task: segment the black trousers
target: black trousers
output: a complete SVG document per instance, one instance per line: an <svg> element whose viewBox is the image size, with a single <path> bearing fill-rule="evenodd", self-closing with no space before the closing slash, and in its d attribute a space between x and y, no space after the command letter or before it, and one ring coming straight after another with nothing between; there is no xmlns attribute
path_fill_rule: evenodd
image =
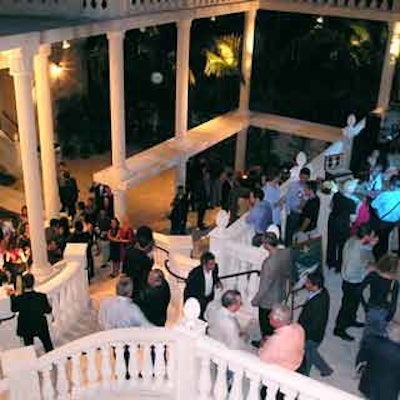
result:
<svg viewBox="0 0 400 400"><path fill-rule="evenodd" d="M42 331L37 335L26 335L22 336L23 341L25 346L29 346L34 344L34 337L37 336L41 341L46 352L48 352L54 349L49 333L48 329L46 329Z"/></svg>
<svg viewBox="0 0 400 400"><path fill-rule="evenodd" d="M330 218L328 222L328 229L327 252L327 257L326 262L329 268L333 268L340 273L343 259L343 249L346 242L349 237L350 232L343 232L342 221Z"/></svg>
<svg viewBox="0 0 400 400"><path fill-rule="evenodd" d="M261 333L263 337L267 335L270 336L274 333L274 329L270 324L269 319L269 315L271 311L271 309L265 309L260 307L259 310L259 321Z"/></svg>
<svg viewBox="0 0 400 400"><path fill-rule="evenodd" d="M341 307L338 314L336 321L336 328L339 330L344 330L351 326L356 320L357 312L361 299L361 283L351 283L344 280L342 284L342 290L343 294L342 296Z"/></svg>
<svg viewBox="0 0 400 400"><path fill-rule="evenodd" d="M291 212L290 213L287 217L285 231L285 246L288 247L292 245L293 237L293 235L300 229L301 217L301 213Z"/></svg>

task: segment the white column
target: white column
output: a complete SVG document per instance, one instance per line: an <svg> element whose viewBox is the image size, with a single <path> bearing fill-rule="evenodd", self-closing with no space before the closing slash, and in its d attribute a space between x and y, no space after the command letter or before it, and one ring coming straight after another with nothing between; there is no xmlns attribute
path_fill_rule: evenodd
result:
<svg viewBox="0 0 400 400"><path fill-rule="evenodd" d="M175 136L181 136L186 134L188 125L188 101L189 79L189 67L190 45L190 39L191 19L185 19L177 22L177 45L176 68L176 92L175 115Z"/></svg>
<svg viewBox="0 0 400 400"><path fill-rule="evenodd" d="M37 151L38 145L37 140L33 99L32 94L33 52L28 51L20 48L9 52L10 62L10 72L14 79L17 114L20 142L24 185L30 230L32 255L34 263L33 268L33 272L40 277L48 276L50 272L50 265L48 262L46 244L44 230L44 219L39 162Z"/></svg>
<svg viewBox="0 0 400 400"><path fill-rule="evenodd" d="M43 183L43 187L46 219L49 220L59 216L59 206L60 208L58 189L55 152L54 147L54 130L52 106L51 91L49 71L49 62L48 58L50 54L51 50L49 45L40 45L38 53L34 59L37 107L41 155Z"/></svg>
<svg viewBox="0 0 400 400"><path fill-rule="evenodd" d="M388 22L388 36L386 46L385 57L382 71L381 78L378 101L377 108L379 112L383 112L389 107L390 97L397 59L399 55L400 49L400 22Z"/></svg>
<svg viewBox="0 0 400 400"><path fill-rule="evenodd" d="M252 60L254 44L255 27L256 19L256 15L257 11L255 9L246 12L245 17L243 38L242 57L242 76L243 78L240 89L240 96L239 109L244 112L248 111L250 95L251 80L252 66Z"/></svg>
<svg viewBox="0 0 400 400"><path fill-rule="evenodd" d="M247 128L246 128L237 133L236 140L235 162L235 171L245 171L246 161L247 139Z"/></svg>
<svg viewBox="0 0 400 400"><path fill-rule="evenodd" d="M248 111L249 107L251 83L252 62L256 17L257 11L255 9L245 12L245 18L243 38L242 59L242 77L243 79L240 88L240 92L239 111L245 113ZM236 144L235 165L235 170L243 171L245 168L247 144L247 129L244 129L237 134Z"/></svg>
<svg viewBox="0 0 400 400"><path fill-rule="evenodd" d="M182 157L179 161L178 165L175 168L175 186L177 187L180 185L185 186L186 182L186 158L184 158Z"/></svg>
<svg viewBox="0 0 400 400"><path fill-rule="evenodd" d="M127 174L125 162L126 158L125 112L124 74L124 37L125 33L120 30L115 32L109 32L107 35L109 46L109 62L110 84L110 99L111 121L112 149L112 164L115 172L116 186ZM114 197L115 214L120 217L126 213L126 193L123 191L115 190Z"/></svg>
<svg viewBox="0 0 400 400"><path fill-rule="evenodd" d="M113 191L114 209L114 213L116 217L120 220L126 214L127 208L127 198L126 193L124 190L114 189Z"/></svg>

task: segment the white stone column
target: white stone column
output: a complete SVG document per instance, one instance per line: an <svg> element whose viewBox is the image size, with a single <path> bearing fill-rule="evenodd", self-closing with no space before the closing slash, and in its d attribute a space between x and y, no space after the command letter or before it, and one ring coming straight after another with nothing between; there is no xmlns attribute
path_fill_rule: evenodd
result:
<svg viewBox="0 0 400 400"><path fill-rule="evenodd" d="M247 140L247 128L246 128L237 133L236 140L235 162L235 170L238 171L244 171L246 166L246 162Z"/></svg>
<svg viewBox="0 0 400 400"><path fill-rule="evenodd" d="M255 27L257 10L253 9L245 13L245 17L243 38L242 59L242 80L240 88L240 92L239 111L245 113L248 111L249 107L251 84L252 60L254 44ZM247 143L247 129L244 129L237 134L236 144L235 165L235 170L245 170Z"/></svg>
<svg viewBox="0 0 400 400"><path fill-rule="evenodd" d="M190 39L191 19L185 19L177 22L177 44L176 67L176 92L175 115L175 136L181 136L186 134L188 126L188 101L189 79L189 67L190 45Z"/></svg>
<svg viewBox="0 0 400 400"><path fill-rule="evenodd" d="M179 161L178 165L175 168L175 186L177 187L180 185L185 186L186 182L186 158L182 157Z"/></svg>
<svg viewBox="0 0 400 400"><path fill-rule="evenodd" d="M30 229L32 258L34 262L33 267L33 272L40 278L44 278L50 274L50 265L48 261L44 229L44 219L39 162L37 150L38 146L37 140L33 99L32 94L33 52L20 48L9 52L10 66L10 71L14 81L17 113L24 184L25 193Z"/></svg>
<svg viewBox="0 0 400 400"><path fill-rule="evenodd" d="M245 12L244 32L243 35L242 60L242 67L241 67L243 79L240 88L240 96L239 109L244 112L248 111L250 96L251 83L252 63L256 19L256 15L257 11L255 9Z"/></svg>
<svg viewBox="0 0 400 400"><path fill-rule="evenodd" d="M47 220L58 217L60 205L59 198L57 178L56 161L54 145L54 130L51 91L49 69L49 62L48 58L51 52L50 45L40 45L38 54L34 57L34 63L36 90L36 97L38 116L42 169L43 183L43 188L45 207L45 215Z"/></svg>
<svg viewBox="0 0 400 400"><path fill-rule="evenodd" d="M112 164L115 172L116 184L123 180L127 173L125 162L126 160L126 145L125 122L125 104L124 81L124 37L125 33L122 31L116 31L107 33L109 48L109 62L110 84L110 100L111 122L112 148ZM123 191L115 191L114 196L114 201L115 213L120 217L126 213L126 193Z"/></svg>
<svg viewBox="0 0 400 400"><path fill-rule="evenodd" d="M385 56L381 77L378 101L377 108L379 112L383 112L389 107L390 97L395 70L397 58L399 57L400 47L400 22L388 22L388 36L386 45Z"/></svg>
<svg viewBox="0 0 400 400"><path fill-rule="evenodd" d="M114 209L114 213L116 217L120 220L126 214L127 208L127 198L126 193L124 190L114 189L113 191Z"/></svg>

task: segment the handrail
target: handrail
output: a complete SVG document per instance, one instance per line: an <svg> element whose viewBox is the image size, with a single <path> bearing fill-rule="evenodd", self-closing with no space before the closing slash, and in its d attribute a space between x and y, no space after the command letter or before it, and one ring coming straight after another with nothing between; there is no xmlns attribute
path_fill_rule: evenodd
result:
<svg viewBox="0 0 400 400"><path fill-rule="evenodd" d="M259 276L261 271L257 270L249 270L251 271L247 271L230 274L224 275L219 277L220 280L226 279L233 278L244 275L250 275L254 273L258 275ZM187 279L173 272L169 266L169 259L165 260L164 265L169 274L173 277L186 283ZM157 245L155 245L156 248L164 252L169 256L170 252L167 250Z"/></svg>
<svg viewBox="0 0 400 400"><path fill-rule="evenodd" d="M185 282L187 281L187 278L185 278L177 274L171 270L168 264L169 264L169 259L165 260L164 265L169 274L174 277L174 278L182 281Z"/></svg>
<svg viewBox="0 0 400 400"><path fill-rule="evenodd" d="M260 271L258 270L251 270L247 271L236 273L224 275L219 277L220 280L232 278L244 275L250 275L254 273L259 276L260 276Z"/></svg>

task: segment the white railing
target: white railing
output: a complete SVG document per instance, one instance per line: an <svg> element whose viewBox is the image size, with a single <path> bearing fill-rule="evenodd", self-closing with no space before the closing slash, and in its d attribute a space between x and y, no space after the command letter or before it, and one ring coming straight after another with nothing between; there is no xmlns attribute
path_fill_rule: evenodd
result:
<svg viewBox="0 0 400 400"><path fill-rule="evenodd" d="M58 343L64 333L77 323L82 314L89 309L90 303L86 266L86 249L85 245L77 244L69 244L65 252L65 259L54 265L52 268L61 270L57 274L48 281L43 284L37 286L36 290L47 294L49 301L52 306L52 313L49 319L49 326L51 335L54 342ZM21 342L16 335L16 326L17 318L13 318L8 320L3 321L0 326L0 348L3 350L21 346ZM7 318L12 316L9 297L3 292L0 298L0 314L2 318Z"/></svg>
<svg viewBox="0 0 400 400"><path fill-rule="evenodd" d="M196 354L200 364L200 369L197 390L199 399L213 399L218 400L226 398L229 391L229 399L241 399L256 400L260 399L260 388L265 385L267 392L267 400L275 400L278 391L284 394L284 400L315 400L319 399L352 400L359 398L324 384L274 365L261 362L257 357L248 353L228 349L223 345L207 337L197 341ZM231 375L231 379L227 379L227 375Z"/></svg>
<svg viewBox="0 0 400 400"><path fill-rule="evenodd" d="M184 10L217 5L238 3L242 0L160 0L156 1L152 0L82 0L48 0L44 1L40 0L22 0L17 2L12 0L0 0L0 14L47 15L73 17L104 18L112 18L138 14L153 13L168 10ZM315 6L318 14L317 6L330 7L338 7L348 10L364 10L382 12L391 12L399 9L398 0L384 0L380 1L372 0L321 0L317 2L310 0L306 0L304 6ZM271 8L284 11L288 9L287 4L290 1L274 1Z"/></svg>
<svg viewBox="0 0 400 400"><path fill-rule="evenodd" d="M108 399L117 398L120 393L135 395L139 397L141 393L157 395L163 398L185 400L220 400L228 398L234 400L258 400L261 387L267 386L267 399L274 399L278 390L285 395L285 400L315 400L320 399L355 400L357 397L311 379L273 365L264 364L254 355L239 351L230 350L220 343L199 333L193 333L182 327L178 329L156 328L131 328L100 332L75 341L37 358L31 346L2 353L2 367L10 383L11 399L16 400L45 400L79 398L93 398L97 395L107 395Z"/></svg>

